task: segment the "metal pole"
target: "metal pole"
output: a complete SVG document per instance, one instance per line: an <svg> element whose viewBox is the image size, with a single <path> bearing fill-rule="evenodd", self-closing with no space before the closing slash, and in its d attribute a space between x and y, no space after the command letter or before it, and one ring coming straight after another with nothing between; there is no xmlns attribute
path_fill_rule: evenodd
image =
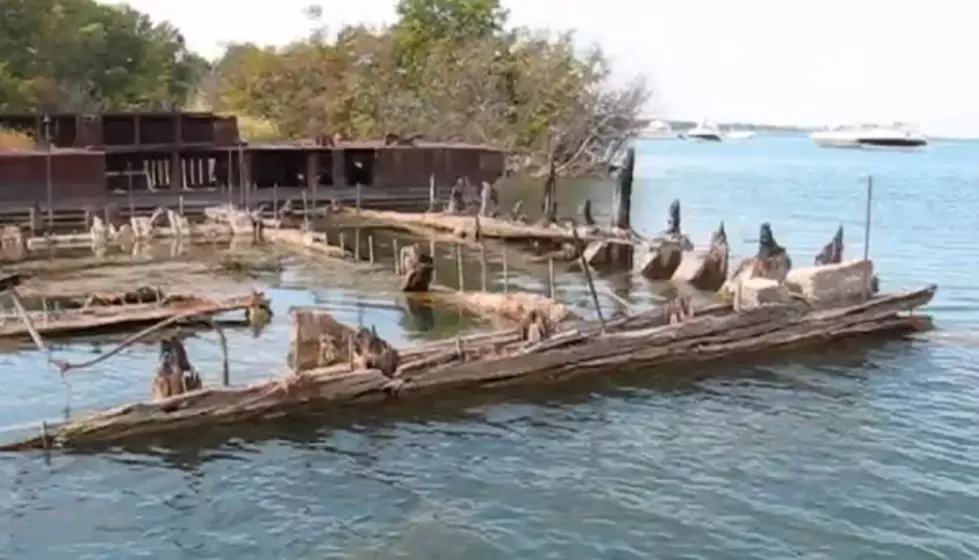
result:
<svg viewBox="0 0 979 560"><path fill-rule="evenodd" d="M50 128L50 117L46 113L43 118L45 142L46 146L46 184L47 206L47 229L49 233L53 232L53 198L52 175L52 150Z"/></svg>
<svg viewBox="0 0 979 560"><path fill-rule="evenodd" d="M865 217L864 253L864 260L868 260L869 256L871 225L872 200L873 192L873 177L868 175L867 180L866 202Z"/></svg>

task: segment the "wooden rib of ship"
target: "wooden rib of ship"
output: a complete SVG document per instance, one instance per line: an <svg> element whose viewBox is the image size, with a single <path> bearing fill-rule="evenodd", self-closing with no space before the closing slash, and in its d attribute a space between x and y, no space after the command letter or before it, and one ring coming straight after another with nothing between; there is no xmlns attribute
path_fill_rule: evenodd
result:
<svg viewBox="0 0 979 560"><path fill-rule="evenodd" d="M28 322L22 315L11 310L4 310L0 315L0 338L23 338L31 335L31 327L42 336L61 337L94 332L112 332L152 324L169 319L185 317L189 320L235 311L245 311L265 298L260 294L252 294L217 300L181 294L164 295L159 289L145 287L130 292L116 293L93 293L83 299L69 298L53 298L45 302L44 309L26 312Z"/></svg>
<svg viewBox="0 0 979 560"><path fill-rule="evenodd" d="M378 403L449 390L473 391L520 383L551 383L587 374L606 375L639 368L650 372L665 366L700 363L735 357L763 356L765 352L823 345L831 341L872 335L899 336L932 328L931 317L914 311L930 302L938 288L933 285L901 293L877 294L878 282L871 260L842 261L842 229L817 257L815 266L793 269L787 252L775 242L769 226L763 225L758 255L742 262L719 291L726 301L695 308L685 299L673 300L663 308L634 313L611 320L581 320L568 313L556 316L534 305L512 306L510 317L517 320L506 329L396 350L370 330L343 327L323 310L295 312L290 373L280 379L246 386L203 388L112 409L48 427L42 434L2 446L0 450L14 451L59 446L85 446L127 441L133 438L276 418L306 410L314 402L323 407L362 403ZM317 347L313 359L301 359L308 346ZM417 265L430 268L430 260Z"/></svg>

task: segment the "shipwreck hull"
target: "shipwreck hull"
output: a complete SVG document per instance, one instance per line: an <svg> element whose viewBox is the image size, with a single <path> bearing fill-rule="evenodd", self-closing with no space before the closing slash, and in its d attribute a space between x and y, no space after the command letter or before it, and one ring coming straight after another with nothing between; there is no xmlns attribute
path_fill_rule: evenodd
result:
<svg viewBox="0 0 979 560"><path fill-rule="evenodd" d="M180 316L194 317L209 316L231 311L248 309L254 300L251 295L221 300L191 297L174 297L160 302L117 305L95 305L81 309L70 309L58 312L28 312L34 327L39 334L46 337L59 337L127 329L155 323ZM0 317L0 339L29 337L31 333L28 325L17 316Z"/></svg>
<svg viewBox="0 0 979 560"><path fill-rule="evenodd" d="M59 425L48 426L44 435L1 446L0 450L12 451L60 446L100 445L170 432L279 417L307 409L307 405L349 403L402 398L439 391L486 388L507 384L558 381L576 376L707 361L793 347L824 344L828 341L870 334L898 335L931 328L930 316L909 314L932 299L937 288L932 286L916 291L874 297L861 303L817 309L803 302L768 304L735 312L730 305L718 304L704 308L680 322L659 310L621 318L603 325L594 321L571 322L542 342L524 342L518 328L400 350L401 365L393 379L374 369L352 371L347 364L317 369L279 380L243 387L207 388L162 400L144 402L113 409Z"/></svg>

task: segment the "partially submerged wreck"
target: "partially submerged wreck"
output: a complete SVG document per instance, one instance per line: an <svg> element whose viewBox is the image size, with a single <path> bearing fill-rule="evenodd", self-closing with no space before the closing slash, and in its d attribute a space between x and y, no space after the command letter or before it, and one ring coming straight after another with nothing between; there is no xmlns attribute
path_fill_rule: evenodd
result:
<svg viewBox="0 0 979 560"><path fill-rule="evenodd" d="M328 407L346 403L380 402L440 391L486 388L515 383L551 382L587 374L608 374L628 369L649 369L825 343L832 340L870 334L899 335L931 328L931 317L913 312L933 299L937 286L894 294L874 295L873 262L851 261L793 270L780 281L772 278L772 264L788 258L783 248L758 256L737 275L731 301L693 308L687 300L677 300L664 307L611 320L560 319L545 310L524 306L513 314L521 320L502 330L396 350L371 330L346 328L321 311L296 314L293 349L289 362L292 371L282 379L240 387L200 388L154 400L124 406L48 427L41 435L1 446L2 451L102 444L169 432L280 417L317 401Z"/></svg>
<svg viewBox="0 0 979 560"><path fill-rule="evenodd" d="M211 316L233 311L247 311L258 303L266 301L260 293L217 300L179 294L167 295L158 289L143 287L130 292L110 293L94 293L80 301L68 297L57 302L59 306L35 311L17 308L19 300L13 301L13 308L0 311L0 338L20 338L33 335L31 331L44 336L66 336L90 332L126 329L182 317L190 319Z"/></svg>

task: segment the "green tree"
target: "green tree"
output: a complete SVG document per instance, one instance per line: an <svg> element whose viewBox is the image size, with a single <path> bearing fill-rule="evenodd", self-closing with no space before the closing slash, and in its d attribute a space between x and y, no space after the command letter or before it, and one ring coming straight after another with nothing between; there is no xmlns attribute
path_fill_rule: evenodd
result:
<svg viewBox="0 0 979 560"><path fill-rule="evenodd" d="M398 45L399 63L414 77L433 49L450 49L469 42L483 40L494 36L502 31L508 19L508 11L503 8L498 0L399 0L396 9L398 20L393 29Z"/></svg>
<svg viewBox="0 0 979 560"><path fill-rule="evenodd" d="M182 105L194 90L205 61L188 51L179 32L168 23L154 23L146 15L127 7L106 6L91 0L0 0L0 60L5 61L0 80L0 94L12 87L17 95L0 100L7 109L77 110L82 111L139 108L162 108Z"/></svg>

